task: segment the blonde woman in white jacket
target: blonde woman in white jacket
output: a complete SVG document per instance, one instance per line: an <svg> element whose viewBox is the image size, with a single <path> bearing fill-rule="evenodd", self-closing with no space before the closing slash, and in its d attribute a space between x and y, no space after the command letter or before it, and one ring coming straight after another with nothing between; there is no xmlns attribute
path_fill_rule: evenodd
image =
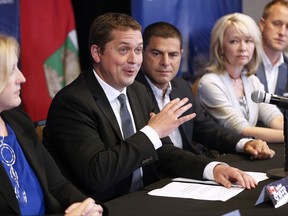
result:
<svg viewBox="0 0 288 216"><path fill-rule="evenodd" d="M198 98L201 105L219 124L229 128L233 128L240 134L257 138L270 143L284 143L283 122L283 116L280 110L274 105L262 103L254 103L251 99L251 93L256 90L264 91L264 87L256 76L254 75L261 60L261 56L263 52L261 41L261 34L257 25L251 17L240 13L236 13L223 16L215 23L211 36L210 60L207 69L208 73L203 76L200 80L198 88ZM260 120L265 127L258 127L257 124Z"/></svg>

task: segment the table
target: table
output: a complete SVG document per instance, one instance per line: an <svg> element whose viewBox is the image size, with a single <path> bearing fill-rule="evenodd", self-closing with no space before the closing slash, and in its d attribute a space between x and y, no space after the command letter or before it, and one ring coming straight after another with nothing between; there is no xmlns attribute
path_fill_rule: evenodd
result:
<svg viewBox="0 0 288 216"><path fill-rule="evenodd" d="M151 190L162 187L171 182L170 179L164 179L151 185L147 186L141 191L139 191L125 195L109 201L104 204L109 208L110 215L115 216L119 215L132 216L148 216L161 216L178 215L182 216L189 215L222 215L238 209L240 212L241 216L249 215L288 215L288 204L275 209L271 201L266 202L257 206L255 204L264 186L269 183L277 180L275 179L269 179L259 183L257 188L243 191L241 193L225 202L219 201L205 201L181 198L174 198L151 196L147 194ZM265 172L271 169L284 167L284 149L283 144L271 144L270 146L276 153L275 158L264 160L250 160L248 156L239 154L230 154L220 157L219 161L223 161L233 166L241 169L245 171Z"/></svg>

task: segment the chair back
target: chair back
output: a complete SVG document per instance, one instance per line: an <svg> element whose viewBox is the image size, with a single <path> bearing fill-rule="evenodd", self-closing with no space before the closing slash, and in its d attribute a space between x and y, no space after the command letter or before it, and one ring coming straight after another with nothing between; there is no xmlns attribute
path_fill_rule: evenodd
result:
<svg viewBox="0 0 288 216"><path fill-rule="evenodd" d="M47 120L43 120L35 122L34 123L36 132L41 143L42 143L43 137L43 128L45 127L46 121Z"/></svg>

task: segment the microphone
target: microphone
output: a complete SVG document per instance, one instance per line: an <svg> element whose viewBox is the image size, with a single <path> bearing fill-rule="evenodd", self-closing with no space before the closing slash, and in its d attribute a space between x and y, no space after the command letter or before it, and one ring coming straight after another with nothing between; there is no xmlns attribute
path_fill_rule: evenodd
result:
<svg viewBox="0 0 288 216"><path fill-rule="evenodd" d="M259 91L256 91L252 92L251 97L252 101L256 103L260 103L264 102L265 103L272 104L276 105L281 108L288 109L288 98L284 97L269 93L262 92L258 90Z"/></svg>

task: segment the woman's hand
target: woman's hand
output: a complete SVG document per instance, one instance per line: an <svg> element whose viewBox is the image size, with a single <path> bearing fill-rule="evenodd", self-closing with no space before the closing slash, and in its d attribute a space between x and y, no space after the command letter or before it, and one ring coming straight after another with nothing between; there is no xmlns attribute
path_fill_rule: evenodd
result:
<svg viewBox="0 0 288 216"><path fill-rule="evenodd" d="M102 216L103 210L102 206L95 203L95 201L91 198L87 198L82 202L74 203L68 207L65 211L65 216L73 216L77 215L82 216Z"/></svg>

